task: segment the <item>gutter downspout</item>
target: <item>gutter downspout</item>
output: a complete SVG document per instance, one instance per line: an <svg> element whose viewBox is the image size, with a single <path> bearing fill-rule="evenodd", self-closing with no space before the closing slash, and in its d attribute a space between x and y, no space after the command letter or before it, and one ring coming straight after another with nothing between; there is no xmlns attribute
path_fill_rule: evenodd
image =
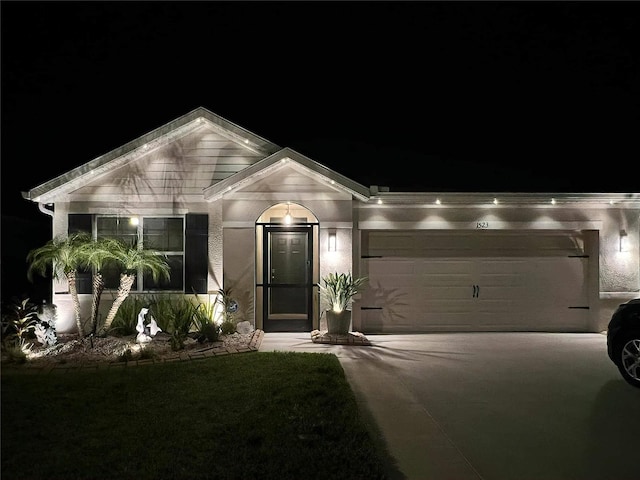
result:
<svg viewBox="0 0 640 480"><path fill-rule="evenodd" d="M38 203L38 207L41 212L53 218L54 214L54 212L53 210L46 207L46 204L40 203Z"/></svg>

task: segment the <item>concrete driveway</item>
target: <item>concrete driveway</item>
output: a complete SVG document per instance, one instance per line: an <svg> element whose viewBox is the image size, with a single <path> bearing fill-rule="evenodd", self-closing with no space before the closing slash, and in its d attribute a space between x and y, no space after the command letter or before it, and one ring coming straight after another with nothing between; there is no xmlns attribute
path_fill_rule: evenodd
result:
<svg viewBox="0 0 640 480"><path fill-rule="evenodd" d="M343 346L312 343L308 333L265 333L259 351L300 351L337 354L364 412L373 418L399 471L392 474L394 478L425 480L566 480L637 480L640 476L640 390L626 384L606 355L606 337L600 334L530 333L448 333L393 335L366 335L372 346Z"/></svg>

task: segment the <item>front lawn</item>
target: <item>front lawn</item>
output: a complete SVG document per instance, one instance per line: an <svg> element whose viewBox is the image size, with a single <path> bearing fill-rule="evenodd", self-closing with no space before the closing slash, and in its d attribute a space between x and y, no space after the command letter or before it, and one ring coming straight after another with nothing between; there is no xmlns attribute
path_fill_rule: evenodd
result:
<svg viewBox="0 0 640 480"><path fill-rule="evenodd" d="M362 415L337 357L329 354L282 352L252 352L187 362L167 363L115 369L32 375L2 372L2 405L1 420L2 478L42 480L205 479L391 479L392 466L375 427Z"/></svg>

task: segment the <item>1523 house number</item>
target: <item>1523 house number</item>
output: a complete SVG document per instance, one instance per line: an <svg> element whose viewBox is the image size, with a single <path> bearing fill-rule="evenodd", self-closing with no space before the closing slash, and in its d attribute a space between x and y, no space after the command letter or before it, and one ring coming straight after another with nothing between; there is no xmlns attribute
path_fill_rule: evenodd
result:
<svg viewBox="0 0 640 480"><path fill-rule="evenodd" d="M489 228L489 222L487 221L480 221L476 222L476 228L479 229L485 229Z"/></svg>

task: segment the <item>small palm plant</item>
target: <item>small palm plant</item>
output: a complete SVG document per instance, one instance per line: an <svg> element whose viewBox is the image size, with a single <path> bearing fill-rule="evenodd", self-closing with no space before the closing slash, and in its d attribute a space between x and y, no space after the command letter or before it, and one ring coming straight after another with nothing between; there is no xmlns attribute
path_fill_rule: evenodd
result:
<svg viewBox="0 0 640 480"><path fill-rule="evenodd" d="M115 263L120 271L120 283L117 291L117 295L108 313L104 323L98 332L97 336L106 336L117 313L119 308L128 296L136 278L138 270L151 273L154 282L161 278L166 279L170 278L170 267L166 260L166 255L161 252L140 248L136 245L129 245L119 240L111 239L105 251L108 252L108 258L102 259L106 262L111 262Z"/></svg>
<svg viewBox="0 0 640 480"><path fill-rule="evenodd" d="M50 268L54 279L64 276L68 280L69 290L73 303L77 330L81 338L85 336L76 282L78 271L87 266L87 258L83 247L92 241L90 235L83 233L77 233L67 236L59 236L49 241L42 247L32 250L28 253L27 260L30 264L27 272L28 278L32 281L33 271L45 276Z"/></svg>
<svg viewBox="0 0 640 480"><path fill-rule="evenodd" d="M367 277L353 277L351 273L336 273L330 273L326 276L322 278L319 287L322 296L327 303L329 309L337 313L342 312L350 307L354 296L359 292L362 286L366 281Z"/></svg>

